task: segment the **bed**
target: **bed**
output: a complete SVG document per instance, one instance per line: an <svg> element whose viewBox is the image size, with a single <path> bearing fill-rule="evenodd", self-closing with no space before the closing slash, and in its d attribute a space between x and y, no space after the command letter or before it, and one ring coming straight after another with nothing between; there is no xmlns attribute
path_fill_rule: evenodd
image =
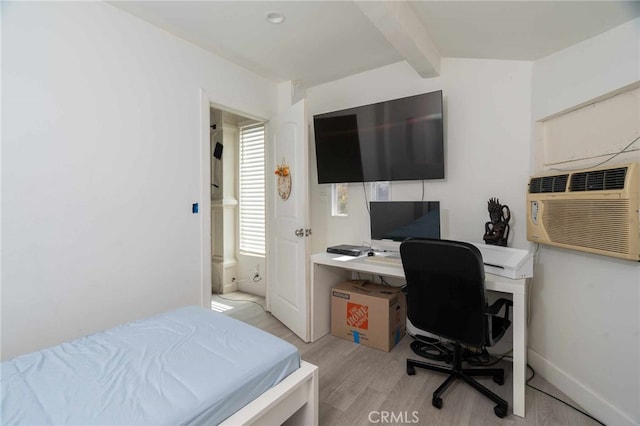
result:
<svg viewBox="0 0 640 426"><path fill-rule="evenodd" d="M318 375L316 367L301 360L299 352L293 345L263 331L217 312L196 306L183 308L126 324L47 349L23 355L2 363L1 378L2 403L0 423L8 425L28 424L33 425L92 424L115 425L281 424L288 419L294 424L318 424Z"/></svg>

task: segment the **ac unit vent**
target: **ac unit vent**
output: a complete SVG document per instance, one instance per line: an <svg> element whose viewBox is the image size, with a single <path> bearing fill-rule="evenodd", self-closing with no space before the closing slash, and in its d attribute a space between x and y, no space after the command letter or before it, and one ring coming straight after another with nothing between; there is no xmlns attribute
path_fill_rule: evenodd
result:
<svg viewBox="0 0 640 426"><path fill-rule="evenodd" d="M600 167L571 171L566 175L540 175L531 177L527 199L527 239L533 242L636 261L640 261L640 161L606 167ZM562 190L563 182L569 186Z"/></svg>
<svg viewBox="0 0 640 426"><path fill-rule="evenodd" d="M624 254L629 252L631 230L628 219L629 200L548 200L546 204L546 213L543 218L543 222L551 242Z"/></svg>
<svg viewBox="0 0 640 426"><path fill-rule="evenodd" d="M625 179L627 170L626 166L621 168L589 171L574 173L571 178L569 191L596 191L609 190L624 189Z"/></svg>
<svg viewBox="0 0 640 426"><path fill-rule="evenodd" d="M531 179L529 187L529 193L540 193L565 192L568 179L568 173L563 175L536 177Z"/></svg>

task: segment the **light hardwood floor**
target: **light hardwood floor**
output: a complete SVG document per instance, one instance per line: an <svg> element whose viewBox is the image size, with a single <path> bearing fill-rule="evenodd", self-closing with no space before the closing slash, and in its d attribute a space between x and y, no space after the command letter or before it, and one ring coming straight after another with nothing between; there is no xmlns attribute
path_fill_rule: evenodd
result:
<svg viewBox="0 0 640 426"><path fill-rule="evenodd" d="M264 298L240 292L222 295L223 299L213 295L212 302L234 307L224 313L287 340L298 348L303 359L319 367L320 381L320 425L347 425L351 426L368 425L528 425L532 426L555 425L599 425L595 421L530 387L526 388L526 419L512 415L511 362L503 361L497 367L505 368L505 383L502 387L496 384L490 378L478 380L510 403L509 414L503 419L496 417L493 411L494 403L464 383L457 381L443 395L443 409L436 409L431 404L431 395L444 379L443 374L417 369L416 376L407 376L406 371L406 357L420 359L409 347L411 339L406 335L395 348L388 353L357 344L328 334L314 343L305 343L263 308ZM535 376L529 383L575 406L575 403L539 376ZM386 411L387 420L396 420L392 422L380 421Z"/></svg>

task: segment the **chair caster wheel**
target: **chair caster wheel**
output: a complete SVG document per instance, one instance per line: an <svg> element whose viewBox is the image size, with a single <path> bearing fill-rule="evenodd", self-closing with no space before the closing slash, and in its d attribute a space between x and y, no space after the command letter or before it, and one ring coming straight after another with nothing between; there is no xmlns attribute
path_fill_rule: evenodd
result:
<svg viewBox="0 0 640 426"><path fill-rule="evenodd" d="M433 399L432 397L432 405L435 407L439 409L441 409L443 405L443 403L442 399L438 397L434 397Z"/></svg>
<svg viewBox="0 0 640 426"><path fill-rule="evenodd" d="M499 385L503 385L504 383L504 376L493 376L493 381Z"/></svg>
<svg viewBox="0 0 640 426"><path fill-rule="evenodd" d="M416 374L415 368L413 366L409 366L409 364L406 369L407 374L411 376Z"/></svg>
<svg viewBox="0 0 640 426"><path fill-rule="evenodd" d="M496 416L500 418L504 418L506 416L507 412L507 408L506 406L496 405L494 408L494 412Z"/></svg>

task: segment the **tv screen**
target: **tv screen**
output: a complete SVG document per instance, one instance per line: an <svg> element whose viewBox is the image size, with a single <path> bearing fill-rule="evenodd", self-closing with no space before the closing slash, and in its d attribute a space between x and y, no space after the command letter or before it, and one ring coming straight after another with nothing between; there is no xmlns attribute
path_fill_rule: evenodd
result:
<svg viewBox="0 0 640 426"><path fill-rule="evenodd" d="M434 179L441 179L445 176L444 161L442 90L419 95L322 114L314 115L314 129L318 178L318 183L336 183L382 181Z"/></svg>
<svg viewBox="0 0 640 426"><path fill-rule="evenodd" d="M411 238L427 238L440 239L440 210L438 201L394 201L389 202L370 202L370 209L371 240L389 240L399 242Z"/></svg>

